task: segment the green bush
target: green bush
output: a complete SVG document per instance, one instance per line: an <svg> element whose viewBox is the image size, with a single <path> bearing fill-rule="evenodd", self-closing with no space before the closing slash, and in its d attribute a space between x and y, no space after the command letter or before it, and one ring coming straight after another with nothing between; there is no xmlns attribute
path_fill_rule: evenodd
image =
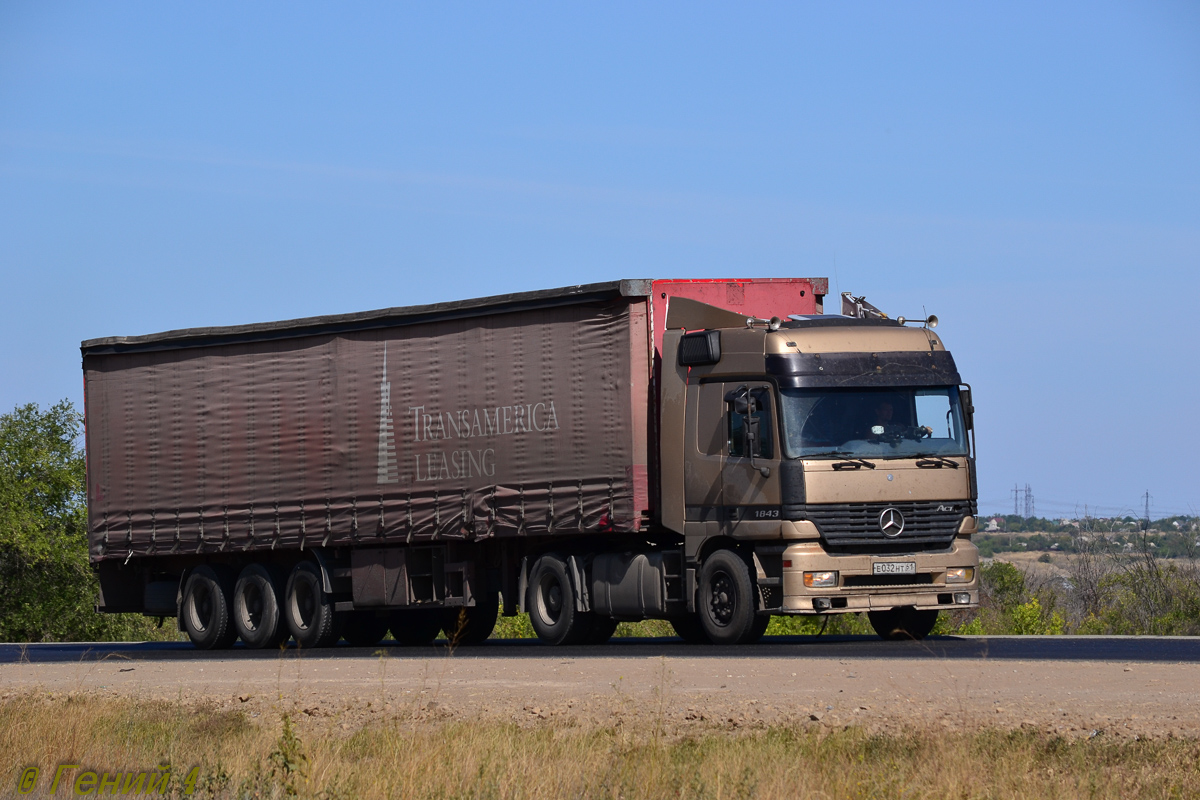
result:
<svg viewBox="0 0 1200 800"><path fill-rule="evenodd" d="M1006 621L1010 624L1010 633L1020 635L1061 635L1064 631L1065 619L1057 612L1048 612L1043 609L1037 597L1033 597L1027 602L1019 605L1009 611Z"/></svg>
<svg viewBox="0 0 1200 800"><path fill-rule="evenodd" d="M1079 632L1127 635L1200 635L1200 579L1193 564L1183 566L1144 556L1126 560L1122 568L1107 575L1099 584L1100 613L1083 621Z"/></svg>
<svg viewBox="0 0 1200 800"><path fill-rule="evenodd" d="M35 403L21 406L0 416L0 640L33 642L74 640L91 641L177 637L173 629L157 630L149 619L133 615L100 615L93 608L99 590L87 556L86 483L84 455L77 445L82 418L66 400L42 412Z"/></svg>
<svg viewBox="0 0 1200 800"><path fill-rule="evenodd" d="M1056 609L1058 598L1046 592L1045 601L1029 591L1024 574L1012 563L994 561L980 568L981 608L973 614L942 614L934 630L935 634L981 635L1059 635L1065 632L1066 620Z"/></svg>

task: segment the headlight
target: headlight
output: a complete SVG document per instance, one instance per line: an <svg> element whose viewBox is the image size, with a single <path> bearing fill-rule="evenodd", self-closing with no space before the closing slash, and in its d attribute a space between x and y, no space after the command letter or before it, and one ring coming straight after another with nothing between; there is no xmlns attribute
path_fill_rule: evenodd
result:
<svg viewBox="0 0 1200 800"><path fill-rule="evenodd" d="M823 571L819 572L804 572L804 585L809 588L819 588L836 587L838 584L838 571Z"/></svg>
<svg viewBox="0 0 1200 800"><path fill-rule="evenodd" d="M956 583L969 583L973 581L974 577L974 568L953 568L947 570L945 581L947 584Z"/></svg>

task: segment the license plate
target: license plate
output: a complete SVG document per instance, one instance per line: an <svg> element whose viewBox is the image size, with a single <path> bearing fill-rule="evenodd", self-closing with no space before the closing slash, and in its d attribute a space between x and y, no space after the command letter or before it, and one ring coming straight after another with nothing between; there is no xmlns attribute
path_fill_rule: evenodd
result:
<svg viewBox="0 0 1200 800"><path fill-rule="evenodd" d="M873 574L878 575L905 574L915 574L916 570L916 566L915 562L878 562L873 564Z"/></svg>

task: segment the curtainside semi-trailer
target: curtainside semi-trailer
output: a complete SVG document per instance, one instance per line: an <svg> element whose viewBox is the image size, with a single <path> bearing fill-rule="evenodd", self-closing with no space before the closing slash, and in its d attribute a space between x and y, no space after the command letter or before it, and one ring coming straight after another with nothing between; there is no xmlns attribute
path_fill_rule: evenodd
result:
<svg viewBox="0 0 1200 800"><path fill-rule="evenodd" d="M930 632L940 610L977 605L976 488L971 393L929 320L889 319L860 298L842 296L842 315L824 315L825 279L631 280L352 314L83 342L90 558L101 587L98 610L174 618L198 648L275 647L292 638L303 648L375 644L389 634L400 644L427 644L442 633L458 644L487 639L499 615L527 611L536 634L549 644L603 643L621 620L667 619L684 640L729 644L756 641L773 615L865 612L883 638L921 638Z"/></svg>

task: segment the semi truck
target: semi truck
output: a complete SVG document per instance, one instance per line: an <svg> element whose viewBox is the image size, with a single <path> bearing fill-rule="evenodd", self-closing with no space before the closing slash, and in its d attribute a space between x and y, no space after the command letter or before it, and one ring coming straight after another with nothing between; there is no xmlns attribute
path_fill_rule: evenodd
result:
<svg viewBox="0 0 1200 800"><path fill-rule="evenodd" d="M374 645L389 635L400 645L481 643L500 616L527 612L537 637L554 645L603 643L623 620L666 619L686 642L749 643L763 636L771 616L864 613L885 640L928 636L940 612L979 604L972 393L934 327L937 319L892 319L862 299L843 294L841 314L824 314L825 278L728 280L626 280L360 313L83 341L89 558L100 585L97 611L172 618L198 648L299 646Z"/></svg>

